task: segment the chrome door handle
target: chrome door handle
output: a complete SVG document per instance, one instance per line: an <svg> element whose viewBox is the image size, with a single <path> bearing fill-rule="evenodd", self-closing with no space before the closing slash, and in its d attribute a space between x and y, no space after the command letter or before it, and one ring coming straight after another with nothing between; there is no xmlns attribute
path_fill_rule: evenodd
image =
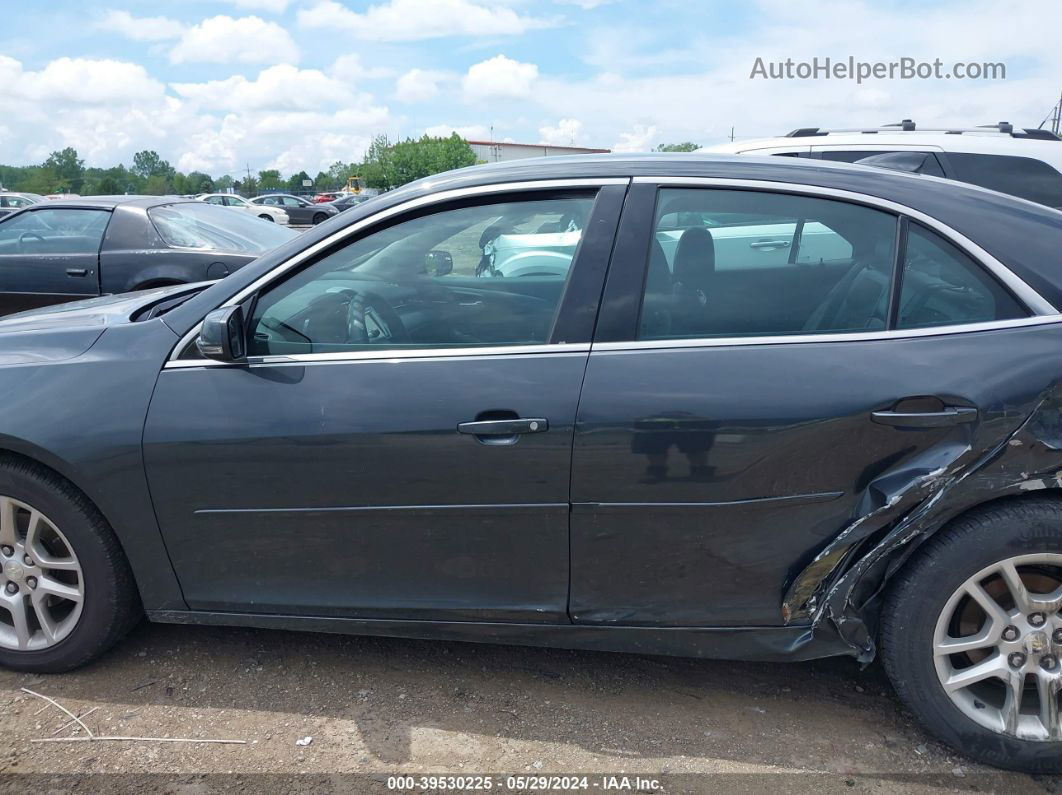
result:
<svg viewBox="0 0 1062 795"><path fill-rule="evenodd" d="M909 412L877 411L872 413L871 418L873 422L900 428L925 428L940 427L973 422L977 420L978 412L977 408L961 407L948 407L941 411L933 412Z"/></svg>
<svg viewBox="0 0 1062 795"><path fill-rule="evenodd" d="M462 422L456 427L459 433L481 436L498 437L505 437L523 434L544 432L548 430L548 420L543 418L518 418L514 419L506 419Z"/></svg>
<svg viewBox="0 0 1062 795"><path fill-rule="evenodd" d="M767 249L785 248L790 246L791 242L788 240L776 240L772 241L759 241L750 243L749 247L756 250Z"/></svg>
<svg viewBox="0 0 1062 795"><path fill-rule="evenodd" d="M69 268L65 270L67 275L73 277L83 277L88 275L88 269L84 268Z"/></svg>

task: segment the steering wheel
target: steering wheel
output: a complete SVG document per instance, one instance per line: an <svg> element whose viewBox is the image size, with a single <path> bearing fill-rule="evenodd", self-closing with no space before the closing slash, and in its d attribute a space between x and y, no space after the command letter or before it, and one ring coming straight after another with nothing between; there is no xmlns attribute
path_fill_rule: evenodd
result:
<svg viewBox="0 0 1062 795"><path fill-rule="evenodd" d="M18 248L21 253L23 250L23 245L26 238L35 238L44 244L44 238L39 233L28 231L20 234L18 238Z"/></svg>
<svg viewBox="0 0 1062 795"><path fill-rule="evenodd" d="M378 344L403 343L409 341L408 333L398 314L391 304L377 294L364 292L354 292L351 296L347 309L347 335L349 344Z"/></svg>

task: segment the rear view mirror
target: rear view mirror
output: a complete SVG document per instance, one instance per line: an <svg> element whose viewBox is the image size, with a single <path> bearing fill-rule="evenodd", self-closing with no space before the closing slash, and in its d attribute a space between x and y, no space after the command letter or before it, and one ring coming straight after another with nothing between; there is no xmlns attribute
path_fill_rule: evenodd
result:
<svg viewBox="0 0 1062 795"><path fill-rule="evenodd" d="M443 250L432 250L427 253L425 257L425 272L431 276L443 276L447 275L453 271L453 259L450 252Z"/></svg>
<svg viewBox="0 0 1062 795"><path fill-rule="evenodd" d="M223 362L236 362L244 360L246 356L246 340L242 305L236 305L216 309L207 314L204 319L196 342L197 348L204 357Z"/></svg>

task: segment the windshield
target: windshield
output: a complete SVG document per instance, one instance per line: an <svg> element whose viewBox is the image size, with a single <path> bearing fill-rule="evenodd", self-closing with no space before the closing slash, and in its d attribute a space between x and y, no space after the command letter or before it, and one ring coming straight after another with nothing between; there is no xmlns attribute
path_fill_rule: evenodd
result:
<svg viewBox="0 0 1062 795"><path fill-rule="evenodd" d="M233 213L227 209L196 201L153 207L147 212L160 235L167 244L177 247L233 253L259 255L291 239L297 232L245 213Z"/></svg>

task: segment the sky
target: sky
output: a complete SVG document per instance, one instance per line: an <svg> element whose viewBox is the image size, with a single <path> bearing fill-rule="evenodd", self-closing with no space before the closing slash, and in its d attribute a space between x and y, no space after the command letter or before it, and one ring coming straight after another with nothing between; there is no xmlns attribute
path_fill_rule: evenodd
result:
<svg viewBox="0 0 1062 795"><path fill-rule="evenodd" d="M797 127L867 127L912 118L921 126L970 126L1006 120L1028 127L1038 126L1062 93L1062 4L1054 0L962 0L958 2L783 0L655 0L178 0L0 0L0 164L38 164L53 150L72 145L91 167L131 162L133 152L153 148L181 171L200 170L215 175L276 168L286 175L303 170L313 174L337 160L358 161L374 134L395 138L456 132L468 138L646 151L659 144L682 141L711 145L737 139L779 135ZM909 57L921 61L1003 62L1006 80L775 79L750 78L757 57L765 62L849 57L870 62Z"/></svg>

